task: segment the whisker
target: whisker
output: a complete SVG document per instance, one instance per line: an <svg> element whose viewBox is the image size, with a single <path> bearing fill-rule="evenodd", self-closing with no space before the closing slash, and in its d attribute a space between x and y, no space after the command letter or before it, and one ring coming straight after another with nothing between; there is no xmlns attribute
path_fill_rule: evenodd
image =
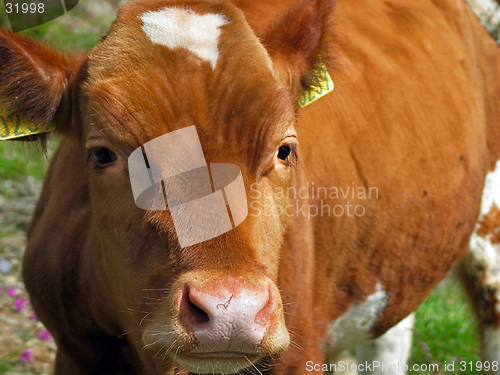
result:
<svg viewBox="0 0 500 375"><path fill-rule="evenodd" d="M250 361L247 357L248 356L244 356L244 357L251 365L260 375L263 375L261 371L255 366L253 362Z"/></svg>

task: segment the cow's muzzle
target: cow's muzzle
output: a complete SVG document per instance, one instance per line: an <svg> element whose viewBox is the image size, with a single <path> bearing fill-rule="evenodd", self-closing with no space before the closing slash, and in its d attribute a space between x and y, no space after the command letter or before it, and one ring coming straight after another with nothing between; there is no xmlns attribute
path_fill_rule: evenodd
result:
<svg viewBox="0 0 500 375"><path fill-rule="evenodd" d="M217 373L228 374L237 372L258 362L262 358L281 353L289 345L289 335L285 325L281 298L275 284L268 278L260 275L215 277L205 272L191 272L176 283L170 293L172 310L169 321L164 324L165 334L162 335L158 322L144 331L143 338L146 347L160 345L169 351L168 355L176 362L191 372L200 373ZM162 336L163 340L158 340L158 336Z"/></svg>

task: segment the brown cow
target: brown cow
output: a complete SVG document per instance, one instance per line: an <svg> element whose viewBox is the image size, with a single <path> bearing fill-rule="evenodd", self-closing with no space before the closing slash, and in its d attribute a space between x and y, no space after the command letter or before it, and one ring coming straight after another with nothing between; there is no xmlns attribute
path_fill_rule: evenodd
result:
<svg viewBox="0 0 500 375"><path fill-rule="evenodd" d="M147 0L123 5L110 31L92 52L67 57L23 36L0 33L1 92L20 113L37 123L55 122L63 140L51 164L29 233L23 276L36 312L58 342L56 374L165 374L170 372L233 373L246 369L285 374L309 373L325 362L324 347L330 356L381 335L413 312L468 248L478 215L485 175L500 157L498 53L495 43L462 0L407 1L397 0L339 0L333 13L329 0L293 2L180 0L165 1ZM229 163L238 166L248 201L248 217L235 228L207 240L181 247L172 210L138 208L128 159L135 149L149 157L148 142L194 125L206 164ZM337 90L299 111L299 94L317 81L317 69L326 62ZM376 343L360 351L372 359ZM192 158L197 151L187 148L181 157ZM484 225L483 237L491 236L491 228ZM166 179L159 194L169 194Z"/></svg>

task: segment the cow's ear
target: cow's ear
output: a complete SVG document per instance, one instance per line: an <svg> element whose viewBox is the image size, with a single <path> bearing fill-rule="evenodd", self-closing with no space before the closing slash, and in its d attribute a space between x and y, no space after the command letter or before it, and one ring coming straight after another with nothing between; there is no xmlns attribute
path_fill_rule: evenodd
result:
<svg viewBox="0 0 500 375"><path fill-rule="evenodd" d="M331 46L332 33L330 29L332 25L330 18L333 10L333 0L302 0L282 15L262 32L258 33L274 64L276 73L280 79L296 89L296 94L301 90L307 89L312 85L318 84L315 72L322 62L328 66Z"/></svg>
<svg viewBox="0 0 500 375"><path fill-rule="evenodd" d="M72 128L73 105L75 97L76 81L81 80L86 62L86 54L77 54L68 56L39 42L24 36L0 29L0 105L10 108L15 116L20 116L41 128L48 127L51 123L55 123L59 133L66 134L78 131ZM44 134L28 136L26 140L32 140L38 138L45 138Z"/></svg>

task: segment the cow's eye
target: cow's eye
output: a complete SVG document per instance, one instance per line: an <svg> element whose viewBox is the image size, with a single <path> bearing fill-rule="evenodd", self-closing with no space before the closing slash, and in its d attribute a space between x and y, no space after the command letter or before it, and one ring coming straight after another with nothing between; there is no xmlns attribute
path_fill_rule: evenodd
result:
<svg viewBox="0 0 500 375"><path fill-rule="evenodd" d="M297 150L297 145L295 144L283 144L283 145L279 147L276 157L281 160L281 161L284 165L289 166L295 167L297 163L298 159Z"/></svg>
<svg viewBox="0 0 500 375"><path fill-rule="evenodd" d="M284 145L280 147L278 151L277 157L282 160L286 160L288 158L292 151L292 147L289 145Z"/></svg>
<svg viewBox="0 0 500 375"><path fill-rule="evenodd" d="M102 147L98 147L91 150L93 154L96 164L97 167L105 167L109 164L117 160L117 158L116 154L112 151L106 148Z"/></svg>

